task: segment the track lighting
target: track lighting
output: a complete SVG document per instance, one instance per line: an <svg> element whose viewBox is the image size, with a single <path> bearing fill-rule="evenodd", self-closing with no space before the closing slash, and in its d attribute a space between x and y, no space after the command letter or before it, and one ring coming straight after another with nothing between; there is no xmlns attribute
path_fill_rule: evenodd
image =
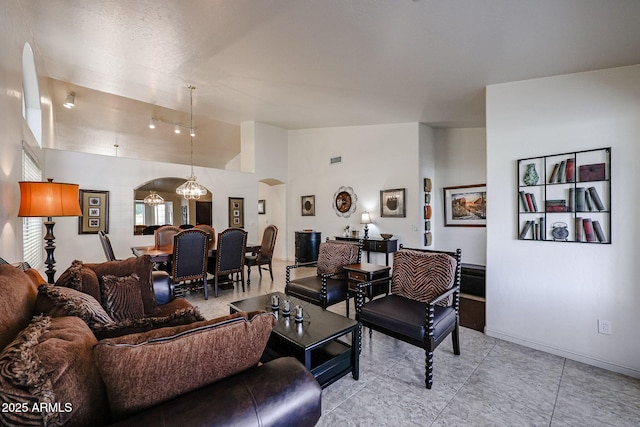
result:
<svg viewBox="0 0 640 427"><path fill-rule="evenodd" d="M70 109L75 106L75 93L73 92L69 92L67 95L67 96L63 105L66 108Z"/></svg>

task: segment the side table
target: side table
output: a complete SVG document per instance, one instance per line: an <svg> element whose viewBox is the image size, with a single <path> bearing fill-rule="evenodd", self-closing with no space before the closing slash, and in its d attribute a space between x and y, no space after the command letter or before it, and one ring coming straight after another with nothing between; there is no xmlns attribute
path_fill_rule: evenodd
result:
<svg viewBox="0 0 640 427"><path fill-rule="evenodd" d="M365 297L370 300L379 295L389 293L390 267L386 266L367 263L345 265L343 268L347 273L348 288L347 307L347 314L351 297L355 297L357 293L357 284L385 278L388 280L374 284L366 290Z"/></svg>

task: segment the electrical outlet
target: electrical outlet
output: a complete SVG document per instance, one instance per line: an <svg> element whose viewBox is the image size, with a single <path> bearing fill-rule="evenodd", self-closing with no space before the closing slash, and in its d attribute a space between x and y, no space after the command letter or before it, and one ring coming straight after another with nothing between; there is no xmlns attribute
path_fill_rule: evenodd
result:
<svg viewBox="0 0 640 427"><path fill-rule="evenodd" d="M612 333L612 329L611 322L608 320L598 320L598 333L603 334L609 335Z"/></svg>

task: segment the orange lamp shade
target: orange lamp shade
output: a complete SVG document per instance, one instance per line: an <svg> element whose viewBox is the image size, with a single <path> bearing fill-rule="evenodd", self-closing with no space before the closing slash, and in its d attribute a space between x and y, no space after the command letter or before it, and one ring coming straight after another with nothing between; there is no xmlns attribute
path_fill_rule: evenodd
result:
<svg viewBox="0 0 640 427"><path fill-rule="evenodd" d="M79 185L75 184L51 182L19 182L21 199L18 217L49 217L72 216L82 216L78 197Z"/></svg>

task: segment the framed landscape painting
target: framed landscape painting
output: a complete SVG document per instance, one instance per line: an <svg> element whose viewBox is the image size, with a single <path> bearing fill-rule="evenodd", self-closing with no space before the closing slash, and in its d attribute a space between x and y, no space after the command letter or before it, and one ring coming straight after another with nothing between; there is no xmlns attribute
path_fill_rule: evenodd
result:
<svg viewBox="0 0 640 427"><path fill-rule="evenodd" d="M443 188L444 196L443 200L444 212L444 226L457 226L482 227L486 226L486 184L476 184L473 185L450 187Z"/></svg>

